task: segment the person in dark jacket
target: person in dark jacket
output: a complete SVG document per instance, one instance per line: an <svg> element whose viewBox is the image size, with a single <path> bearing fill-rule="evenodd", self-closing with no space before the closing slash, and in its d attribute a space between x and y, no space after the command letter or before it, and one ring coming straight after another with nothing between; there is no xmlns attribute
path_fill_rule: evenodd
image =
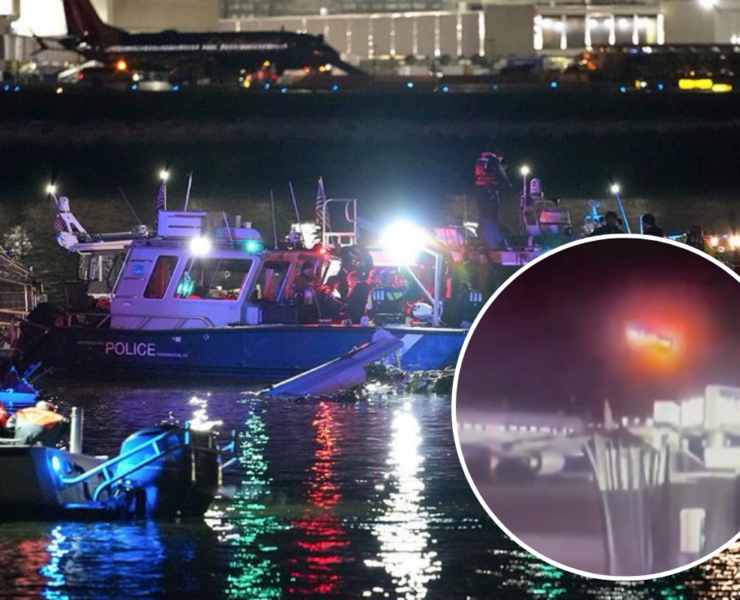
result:
<svg viewBox="0 0 740 600"><path fill-rule="evenodd" d="M665 237L663 230L657 226L655 216L649 213L647 213L642 216L642 227L643 225L642 233L645 235L649 235L659 237Z"/></svg>
<svg viewBox="0 0 740 600"><path fill-rule="evenodd" d="M355 324L360 324L361 320L365 313L370 292L370 286L357 272L353 272L348 275L349 293L345 306L345 316Z"/></svg>
<svg viewBox="0 0 740 600"><path fill-rule="evenodd" d="M605 223L593 231L590 235L590 237L613 234L623 234L624 232L619 226L619 220L616 211L608 211L605 216Z"/></svg>
<svg viewBox="0 0 740 600"><path fill-rule="evenodd" d="M491 248L497 248L505 245L506 241L499 225L499 212L501 196L504 189L512 187L503 164L503 156L492 152L483 152L476 161L475 170L475 180L479 222L477 230L478 238L482 240Z"/></svg>

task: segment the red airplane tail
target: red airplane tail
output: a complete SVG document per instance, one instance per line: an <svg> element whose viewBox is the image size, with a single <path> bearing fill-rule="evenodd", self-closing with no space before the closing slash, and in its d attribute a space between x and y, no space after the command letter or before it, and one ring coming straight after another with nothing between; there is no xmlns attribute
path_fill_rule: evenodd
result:
<svg viewBox="0 0 740 600"><path fill-rule="evenodd" d="M124 31L106 24L102 21L89 0L63 0L66 21L69 34L84 40L94 48L100 48L117 41Z"/></svg>

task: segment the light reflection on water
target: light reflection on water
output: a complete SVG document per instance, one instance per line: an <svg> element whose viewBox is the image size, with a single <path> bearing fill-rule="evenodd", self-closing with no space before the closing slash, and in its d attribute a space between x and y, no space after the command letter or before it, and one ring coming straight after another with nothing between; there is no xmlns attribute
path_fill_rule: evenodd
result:
<svg viewBox="0 0 740 600"><path fill-rule="evenodd" d="M331 402L264 402L234 389L140 389L101 387L95 389L67 388L66 394L86 409L86 448L114 453L128 433L168 416L203 424L223 420L223 430L237 429L238 466L225 480L224 492L203 521L176 523L0 523L0 597L92 598L174 596L244 598L310 597L319 595L418 598L498 597L507 598L637 598L736 597L740 589L735 580L740 553L731 550L699 569L658 582L622 584L589 580L559 571L526 554L504 536L486 516L462 476L452 440L448 399L423 397L373 400L350 404Z"/></svg>

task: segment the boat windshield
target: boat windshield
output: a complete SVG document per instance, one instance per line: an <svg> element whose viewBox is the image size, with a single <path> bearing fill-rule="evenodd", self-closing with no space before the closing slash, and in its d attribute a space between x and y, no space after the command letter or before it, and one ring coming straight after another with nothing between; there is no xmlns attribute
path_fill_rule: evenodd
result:
<svg viewBox="0 0 740 600"><path fill-rule="evenodd" d="M258 277L253 291L250 297L250 302L273 302L278 300L281 296L290 265L290 261L266 261L263 265Z"/></svg>
<svg viewBox="0 0 740 600"><path fill-rule="evenodd" d="M196 258L189 260L175 291L175 298L182 299L237 300L245 282L253 261L249 259Z"/></svg>

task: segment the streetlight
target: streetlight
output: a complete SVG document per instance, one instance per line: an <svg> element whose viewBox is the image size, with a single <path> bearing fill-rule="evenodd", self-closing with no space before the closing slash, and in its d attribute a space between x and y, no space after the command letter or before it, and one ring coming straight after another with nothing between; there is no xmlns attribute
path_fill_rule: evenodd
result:
<svg viewBox="0 0 740 600"><path fill-rule="evenodd" d="M528 180L528 176L530 173L530 169L528 165L523 165L520 169L520 173L523 179L523 183L522 194L520 202L520 229L523 231L525 228L525 222L524 211L527 205L528 193L527 186Z"/></svg>
<svg viewBox="0 0 740 600"><path fill-rule="evenodd" d="M168 171L164 169L160 171L159 176L160 180L166 182L168 181L169 177L169 173Z"/></svg>
<svg viewBox="0 0 740 600"><path fill-rule="evenodd" d="M405 268L433 306L432 324L436 327L440 325L442 308L441 302L442 286L442 256L427 245L428 236L421 228L407 221L400 221L388 226L381 238L381 246ZM410 264L414 262L421 251L435 258L434 285L434 292L432 296L410 268Z"/></svg>
<svg viewBox="0 0 740 600"><path fill-rule="evenodd" d="M47 185L46 190L48 194L54 196L56 193L56 186L53 184L51 183Z"/></svg>
<svg viewBox="0 0 740 600"><path fill-rule="evenodd" d="M628 233L631 234L631 229L628 221L626 215L620 195L620 186L615 183L611 183L610 190L617 200L622 216L623 221Z"/></svg>

